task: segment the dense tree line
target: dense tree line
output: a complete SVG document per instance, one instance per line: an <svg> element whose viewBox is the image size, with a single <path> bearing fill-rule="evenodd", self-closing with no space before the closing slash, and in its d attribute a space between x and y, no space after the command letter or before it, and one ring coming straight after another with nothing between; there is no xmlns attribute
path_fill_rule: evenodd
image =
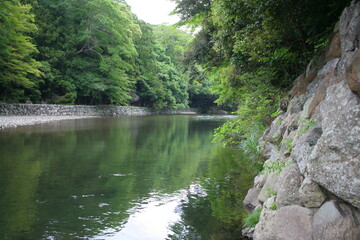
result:
<svg viewBox="0 0 360 240"><path fill-rule="evenodd" d="M0 2L0 101L17 102L76 104L128 104L161 108L199 107L206 109L216 103L238 111L239 121L228 123L218 130L218 137L228 139L230 143L241 140L248 130L266 124L277 110L277 102L311 57L322 49L326 44L327 39L342 10L350 0L203 0L172 0L178 4L174 12L182 18L178 25L192 26L197 32L194 38L175 28L168 26L152 26L138 19L124 0L5 0Z"/></svg>
<svg viewBox="0 0 360 240"><path fill-rule="evenodd" d="M297 75L303 71L311 58L322 52L334 27L344 7L350 4L351 0L334 0L245 0L172 0L178 4L174 12L182 17L179 26L184 24L193 26L198 32L185 56L189 71L193 79L197 79L205 73L205 78L211 82L210 87L213 93L218 95L217 103L229 105L236 108L239 116L237 121L230 122L218 129L215 138L225 140L229 143L237 143L245 139L254 139L253 134L257 132L261 134L261 129L278 113L277 108L279 99L284 95ZM191 71L195 67L201 71Z"/></svg>
<svg viewBox="0 0 360 240"><path fill-rule="evenodd" d="M188 106L188 82L182 66L182 58L184 49L191 37L180 30L167 26L152 26L138 19L131 11L124 0L104 0L6 0L0 2L0 101L17 102L76 104L118 104L125 105L129 104L161 108L175 108Z"/></svg>

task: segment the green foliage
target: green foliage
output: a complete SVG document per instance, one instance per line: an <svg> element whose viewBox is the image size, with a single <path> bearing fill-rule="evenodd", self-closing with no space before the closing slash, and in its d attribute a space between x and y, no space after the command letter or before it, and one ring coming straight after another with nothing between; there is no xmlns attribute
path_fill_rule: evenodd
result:
<svg viewBox="0 0 360 240"><path fill-rule="evenodd" d="M179 24L181 25L188 24L197 26L201 25L202 21L206 18L207 13L209 12L211 8L211 4L212 0L204 0L200 1L196 0L173 0L177 5L173 13L173 14L177 14L179 15L181 20Z"/></svg>
<svg viewBox="0 0 360 240"><path fill-rule="evenodd" d="M290 0L237 0L233 1L223 0L214 0L211 5L212 20L217 29L213 34L213 38L218 49L225 52L228 57L234 61L236 65L241 65L245 71L254 67L265 66L272 69L275 74L272 83L277 86L283 87L289 85L293 79L302 69L314 52L318 52L319 47L323 45L324 40L331 31L336 22L343 8L350 3L350 0L344 1L335 1L337 0L325 1L318 0L312 1L299 1L295 3Z"/></svg>
<svg viewBox="0 0 360 240"><path fill-rule="evenodd" d="M167 108L185 108L188 104L188 84L185 77L180 72L182 65L179 56L182 56L185 45L190 37L182 31L168 26L161 25L154 28L150 25L143 22L139 21L142 33L141 38L136 41L137 50L139 54L138 59L138 81L136 85L137 88L136 93L140 98L138 104L144 106L150 106L158 109Z"/></svg>
<svg viewBox="0 0 360 240"><path fill-rule="evenodd" d="M231 100L238 104L238 110L235 112L239 115L236 120L231 122L226 123L215 131L214 141L223 141L228 144L237 144L246 139L252 142L256 142L261 135L264 128L259 126L264 126L269 123L272 118L271 114L276 111L278 102L281 96L280 91L273 87L268 80L271 76L269 72L261 70L255 73L246 73L242 75L234 75L232 67L225 68L222 68L216 76L218 84L214 87L214 91L218 92L220 96L217 102L220 103L224 103Z"/></svg>
<svg viewBox="0 0 360 240"><path fill-rule="evenodd" d="M184 65L183 66L184 57L184 53L188 45L192 38L192 36L186 33L182 30L176 28L172 26L164 25L154 25L153 30L155 38L156 43L164 50L166 56L170 57L171 61L179 71L183 71Z"/></svg>
<svg viewBox="0 0 360 240"><path fill-rule="evenodd" d="M283 113L284 112L280 109L277 110L277 111L271 114L271 117L275 118L279 116L279 115Z"/></svg>
<svg viewBox="0 0 360 240"><path fill-rule="evenodd" d="M284 119L279 119L276 121L276 125L280 126L282 124L283 120Z"/></svg>
<svg viewBox="0 0 360 240"><path fill-rule="evenodd" d="M304 127L298 131L298 134L302 134L307 132L308 131L310 127L318 125L317 124L317 122L313 120L309 119L300 119L298 123Z"/></svg>
<svg viewBox="0 0 360 240"><path fill-rule="evenodd" d="M180 14L181 20L180 24L189 24L195 26L201 26L201 30L197 33L186 54L185 59L189 66L200 65L210 80L213 93L218 97L216 103L228 106L233 109L237 108L238 119L224 125L215 132L215 140L222 140L229 144L237 144L251 135L246 132L258 123L266 125L278 114L277 103L283 91L289 87L297 75L303 71L310 58L324 47L325 40L331 31L344 7L349 4L351 0L341 1L332 0L328 1L317 0L313 1L308 0L295 2L290 0L237 0L233 1L225 0L202 1L186 0L175 0L177 7L174 12Z"/></svg>
<svg viewBox="0 0 360 240"><path fill-rule="evenodd" d="M261 213L262 212L262 208L260 207L258 208L257 208L252 212L247 215L244 219L243 225L245 226L243 227L255 227L258 222L259 222Z"/></svg>
<svg viewBox="0 0 360 240"><path fill-rule="evenodd" d="M66 0L62 1L42 0L19 0L26 5L20 5L18 0L0 2L0 27L0 72L1 100L21 102L29 101L68 104L115 104L126 105L130 103L159 108L177 108L188 107L188 83L184 74L182 61L185 47L191 36L178 29L167 26L156 26L156 34L152 34L154 27L138 20L131 12L125 1L101 0ZM135 103L139 95L140 101ZM40 70L44 73L41 77Z"/></svg>
<svg viewBox="0 0 360 240"><path fill-rule="evenodd" d="M280 174L285 167L291 164L291 161L289 160L285 162L277 161L269 161L265 162L263 166L263 170L260 172L263 174L267 174L275 172L275 173Z"/></svg>
<svg viewBox="0 0 360 240"><path fill-rule="evenodd" d="M285 146L288 151L292 151L293 147L292 142L293 142L293 138L289 138L287 139L283 139L281 143L285 145Z"/></svg>
<svg viewBox="0 0 360 240"><path fill-rule="evenodd" d="M40 78L41 72L39 69L41 64L32 57L37 51L37 50L31 39L30 35L36 31L36 26L34 23L34 15L30 13L31 9L31 5L22 5L16 0L11 1L1 1L0 4L0 90L0 100L5 100L17 102L26 100L25 96L25 91L29 91L37 85L30 79L29 75L34 75Z"/></svg>
<svg viewBox="0 0 360 240"><path fill-rule="evenodd" d="M266 189L266 197L270 198L270 197L278 195L276 194L278 193L269 187Z"/></svg>
<svg viewBox="0 0 360 240"><path fill-rule="evenodd" d="M277 210L277 206L276 201L275 201L271 203L269 207L270 210Z"/></svg>
<svg viewBox="0 0 360 240"><path fill-rule="evenodd" d="M108 0L77 1L69 0L64 2L65 8L66 25L58 26L67 28L71 34L60 42L61 46L68 45L64 42L71 43L67 50L68 59L65 63L62 70L69 77L69 81L75 85L77 89L78 100L93 103L106 103L127 104L131 98L130 94L133 90L134 85L134 81L131 76L134 71L135 60L137 53L133 41L141 33L139 27L133 22L131 13L127 7L123 4ZM77 22L80 23L77 27L72 24Z"/></svg>
<svg viewBox="0 0 360 240"><path fill-rule="evenodd" d="M265 125L273 118L280 92L289 86L296 75L302 70L312 54L320 52L327 42L326 38L342 10L351 1L323 0L305 0L294 3L290 0L205 0L201 1L189 0L173 0L178 4L173 14L179 14L181 19L179 25L188 24L198 31L193 37L171 26L150 26L138 20L123 0L66 0L62 1L44 0L5 0L0 3L0 74L1 100L22 102L26 101L73 104L132 104L162 108L177 108L191 106L200 107L206 110L213 106L216 98L216 104L223 106L239 115L238 123L223 128L238 128L240 136L228 141L234 143L248 134L246 130L259 123ZM224 131L220 131L217 138L222 139L233 138L234 133L230 132L228 137Z"/></svg>

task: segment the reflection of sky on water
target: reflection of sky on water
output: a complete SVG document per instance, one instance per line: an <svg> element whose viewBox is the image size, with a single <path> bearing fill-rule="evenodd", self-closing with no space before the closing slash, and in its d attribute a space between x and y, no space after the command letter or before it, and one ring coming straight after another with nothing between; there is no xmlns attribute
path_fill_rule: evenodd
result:
<svg viewBox="0 0 360 240"><path fill-rule="evenodd" d="M162 240L167 238L169 234L173 233L170 228L171 225L181 220L181 210L180 205L185 201L187 201L188 194L197 194L200 196L205 196L206 194L199 184L191 184L187 190L182 190L170 195L168 194L150 193L150 197L136 204L137 205L128 211L130 216L126 223L123 224L120 231L113 229L107 229L103 231L102 235L92 238L93 240L97 239L106 240Z"/></svg>

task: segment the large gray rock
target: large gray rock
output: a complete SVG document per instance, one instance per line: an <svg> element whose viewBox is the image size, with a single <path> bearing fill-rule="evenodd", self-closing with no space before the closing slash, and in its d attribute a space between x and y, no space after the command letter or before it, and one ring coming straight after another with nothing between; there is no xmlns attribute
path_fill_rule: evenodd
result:
<svg viewBox="0 0 360 240"><path fill-rule="evenodd" d="M272 240L276 239L277 222L275 220L276 211L271 210L269 209L263 208L260 217L260 219L259 223L255 226L255 229L253 237L254 240Z"/></svg>
<svg viewBox="0 0 360 240"><path fill-rule="evenodd" d="M290 134L298 128L300 116L300 111L299 113L289 114L284 120L282 124L282 125L286 127L286 130L282 138L284 142L285 140L285 139L289 137Z"/></svg>
<svg viewBox="0 0 360 240"><path fill-rule="evenodd" d="M319 185L314 182L309 178L305 178L299 190L301 201L305 207L312 208L316 208L320 207L325 200L325 195L319 186Z"/></svg>
<svg viewBox="0 0 360 240"><path fill-rule="evenodd" d="M303 177L302 177L296 164L292 164L284 168L280 175L277 185L277 194L276 203L278 208L291 205L299 205L301 204L299 192L299 189L303 180Z"/></svg>
<svg viewBox="0 0 360 240"><path fill-rule="evenodd" d="M256 225L254 235L254 240L312 240L312 225L313 211L309 209L298 206L287 206L275 211L264 208L261 213L260 222Z"/></svg>
<svg viewBox="0 0 360 240"><path fill-rule="evenodd" d="M353 58L351 59L351 63L348 64L346 68L346 80L349 86L349 87L353 93L360 97L360 50L358 49L354 54Z"/></svg>
<svg viewBox="0 0 360 240"><path fill-rule="evenodd" d="M326 52L325 56L325 60L328 61L329 61L335 58L340 58L341 56L341 41L339 32L336 32L332 39L332 40L329 47Z"/></svg>
<svg viewBox="0 0 360 240"><path fill-rule="evenodd" d="M359 35L360 27L360 23L359 19L360 15L360 3L358 2L354 3L354 1L349 8L348 6L343 12L340 19L339 29L340 33L341 45L341 49L343 54L349 51L353 51L357 46L358 48L357 36Z"/></svg>
<svg viewBox="0 0 360 240"><path fill-rule="evenodd" d="M283 115L279 115L272 123L269 129L268 128L262 137L262 141L268 142L272 143L277 144L281 141L281 137L282 137L286 129L286 127L281 124L286 117L288 115L281 114Z"/></svg>
<svg viewBox="0 0 360 240"><path fill-rule="evenodd" d="M258 197L261 190L261 188L256 187L249 189L249 190L243 202L244 205L248 208L253 209L259 205Z"/></svg>
<svg viewBox="0 0 360 240"><path fill-rule="evenodd" d="M312 126L307 129L305 128L307 127L302 124L300 125L296 137L294 137L293 144L294 147L292 151L290 156L293 161L297 163L298 166L301 173L301 174L305 175L307 171L307 166L309 161L310 155L321 136L323 132L322 128L320 123L316 123L316 126Z"/></svg>
<svg viewBox="0 0 360 240"><path fill-rule="evenodd" d="M298 206L288 206L279 209L276 214L274 220L276 223L276 240L312 240L312 225L313 211L307 208L302 207Z"/></svg>
<svg viewBox="0 0 360 240"><path fill-rule="evenodd" d="M261 149L263 157L265 160L269 159L271 157L271 153L274 148L276 148L276 146L269 142L263 142L262 145L262 149ZM261 144L260 142L259 144Z"/></svg>
<svg viewBox="0 0 360 240"><path fill-rule="evenodd" d="M312 97L316 97L315 95L316 91L321 84L323 83L327 76L331 75L337 69L340 59L336 58L337 59L333 59L325 64L318 72L318 74L316 78L314 80L307 88L306 94L303 95L305 95L305 99L307 100Z"/></svg>
<svg viewBox="0 0 360 240"><path fill-rule="evenodd" d="M277 192L277 182L279 178L279 176L277 173L273 172L268 175L266 182L261 190L259 194L258 199L260 203L263 203L270 197L269 192Z"/></svg>
<svg viewBox="0 0 360 240"><path fill-rule="evenodd" d="M358 219L355 219L355 215L352 209L348 206L344 204L339 204L335 201L329 201L324 204L314 216L313 221L313 239L336 240L356 240L360 239L360 229L358 223Z"/></svg>
<svg viewBox="0 0 360 240"><path fill-rule="evenodd" d="M302 94L302 95L292 98L289 103L288 108L288 113L291 114L297 113L302 111L303 109L303 107L307 99L305 95L306 94Z"/></svg>
<svg viewBox="0 0 360 240"><path fill-rule="evenodd" d="M295 141L294 139L293 145L294 147L291 153L291 154L290 158L295 162L296 162L298 166L301 173L304 174L306 173L307 169L307 167L310 155L314 147L312 146L310 146L310 144L304 141L300 142L301 141Z"/></svg>
<svg viewBox="0 0 360 240"><path fill-rule="evenodd" d="M320 105L320 112L322 120L322 125L323 133L314 148L308 160L307 169L308 176L325 188L337 196L349 202L358 208L360 208L360 142L360 101L358 97L352 93L345 82L341 82L328 88L326 99Z"/></svg>

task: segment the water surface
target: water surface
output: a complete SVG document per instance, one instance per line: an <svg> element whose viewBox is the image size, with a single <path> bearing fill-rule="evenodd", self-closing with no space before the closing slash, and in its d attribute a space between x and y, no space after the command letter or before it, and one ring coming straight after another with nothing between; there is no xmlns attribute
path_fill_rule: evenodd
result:
<svg viewBox="0 0 360 240"><path fill-rule="evenodd" d="M243 210L241 203L252 181L252 170L238 151L211 143L213 130L225 121L227 117L193 116L151 116L145 117L111 118L72 120L38 126L17 128L0 132L0 239L117 239L121 240L204 239L241 239L241 217Z"/></svg>

